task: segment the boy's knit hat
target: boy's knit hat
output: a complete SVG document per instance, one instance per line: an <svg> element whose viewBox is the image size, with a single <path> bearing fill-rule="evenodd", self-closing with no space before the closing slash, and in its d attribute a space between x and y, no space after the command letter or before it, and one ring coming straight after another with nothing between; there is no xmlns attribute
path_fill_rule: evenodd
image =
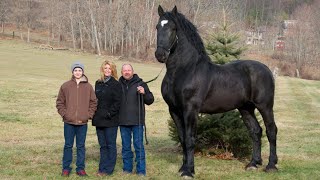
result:
<svg viewBox="0 0 320 180"><path fill-rule="evenodd" d="M74 69L77 68L77 67L82 69L83 72L84 70L84 65L80 62L76 61L78 62L74 62L71 66L71 71L72 73Z"/></svg>

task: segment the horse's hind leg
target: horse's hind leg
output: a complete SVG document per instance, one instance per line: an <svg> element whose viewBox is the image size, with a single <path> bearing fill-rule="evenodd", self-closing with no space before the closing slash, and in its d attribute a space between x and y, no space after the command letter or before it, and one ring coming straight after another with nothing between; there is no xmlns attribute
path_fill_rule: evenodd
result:
<svg viewBox="0 0 320 180"><path fill-rule="evenodd" d="M255 169L257 169L257 165L261 165L262 164L261 153L261 143L262 129L259 124L254 113L255 106L252 104L248 105L247 105L241 108L239 108L239 110L242 116L242 118L244 122L250 133L252 139L253 145L253 149L252 158L250 162L246 167L246 170Z"/></svg>
<svg viewBox="0 0 320 180"><path fill-rule="evenodd" d="M265 171L268 172L273 171L277 171L276 165L278 160L276 150L276 141L277 131L277 127L274 120L274 116L272 108L267 107L263 107L261 108L257 107L263 118L264 123L266 127L266 132L270 147L269 163L268 164L266 167Z"/></svg>

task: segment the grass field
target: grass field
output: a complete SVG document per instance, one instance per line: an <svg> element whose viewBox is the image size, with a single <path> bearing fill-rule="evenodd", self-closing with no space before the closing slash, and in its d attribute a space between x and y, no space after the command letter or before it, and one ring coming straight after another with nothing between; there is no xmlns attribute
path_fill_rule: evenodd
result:
<svg viewBox="0 0 320 180"><path fill-rule="evenodd" d="M62 151L64 142L63 135L63 124L55 108L55 101L60 85L71 77L70 64L76 60L81 60L85 65L85 73L92 85L99 76L99 69L101 62L105 59L117 59L112 57L98 57L93 55L68 52L43 50L35 49L36 45L27 45L18 41L0 40L0 179L60 179ZM275 115L278 128L278 139L279 173L263 173L262 167L255 171L248 172L244 170L245 163L237 160L222 160L199 157L195 157L196 179L320 179L320 81L310 81L285 77L277 77L276 82ZM147 128L149 143L146 147L147 159L147 176L143 179L180 179L177 172L181 164L182 157L175 144L168 136L167 120L169 117L167 107L162 98L160 88L163 72L157 81L148 84L155 97L155 103L147 108ZM94 175L98 168L99 154L99 148L94 127L89 124L86 146L87 150L86 157L86 170L89 175L88 179L101 179ZM149 80L156 76L163 66L157 63L142 64L133 63L136 72L145 80ZM121 146L121 139L118 135L118 158L115 173L107 179L139 179L142 178L134 175L122 175ZM264 142L262 153L265 167L268 160L269 150L268 144ZM73 170L70 179L78 179ZM123 61L115 61L119 68Z"/></svg>

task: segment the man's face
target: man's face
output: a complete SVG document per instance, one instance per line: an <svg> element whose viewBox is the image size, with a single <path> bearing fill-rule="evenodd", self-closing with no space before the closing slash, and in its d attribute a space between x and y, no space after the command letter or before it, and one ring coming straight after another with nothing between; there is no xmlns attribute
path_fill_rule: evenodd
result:
<svg viewBox="0 0 320 180"><path fill-rule="evenodd" d="M122 76L125 78L123 79L130 80L133 76L133 70L131 66L129 65L124 65L122 68L122 72L121 70Z"/></svg>
<svg viewBox="0 0 320 180"><path fill-rule="evenodd" d="M77 79L80 79L83 75L83 70L82 69L77 67L78 68L74 68L73 72L73 76Z"/></svg>

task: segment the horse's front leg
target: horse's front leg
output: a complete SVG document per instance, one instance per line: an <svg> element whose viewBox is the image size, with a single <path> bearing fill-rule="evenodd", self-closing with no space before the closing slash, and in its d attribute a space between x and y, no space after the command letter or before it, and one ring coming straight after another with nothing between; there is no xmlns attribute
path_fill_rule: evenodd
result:
<svg viewBox="0 0 320 180"><path fill-rule="evenodd" d="M184 136L185 128L183 120L183 116L182 113L177 110L173 108L169 108L169 111L172 118L176 126L178 134L182 149L183 149L183 163L179 170L179 173L181 173L185 171L186 169L186 158L187 160L186 151L186 147L185 140Z"/></svg>
<svg viewBox="0 0 320 180"><path fill-rule="evenodd" d="M194 172L195 174L194 165L194 154L196 135L196 124L198 117L198 112L195 110L198 109L193 106L190 107L186 108L186 109L184 112L184 116L185 134L186 154L186 165L185 163L186 169L182 172L181 176L193 177Z"/></svg>

